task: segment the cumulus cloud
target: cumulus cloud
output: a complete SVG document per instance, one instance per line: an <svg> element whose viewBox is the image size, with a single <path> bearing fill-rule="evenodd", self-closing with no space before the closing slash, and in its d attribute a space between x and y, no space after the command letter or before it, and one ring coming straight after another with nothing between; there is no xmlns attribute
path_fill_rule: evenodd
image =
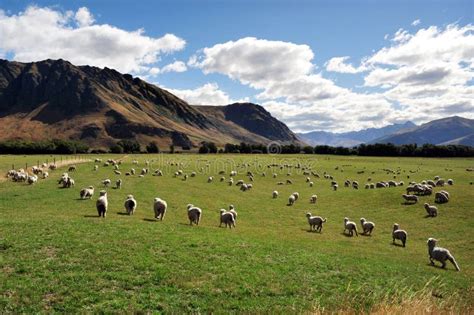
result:
<svg viewBox="0 0 474 315"><path fill-rule="evenodd" d="M176 61L172 63L165 66L161 69L161 73L174 72L185 72L187 69L187 67L185 63L181 61Z"/></svg>
<svg viewBox="0 0 474 315"><path fill-rule="evenodd" d="M173 89L167 88L167 90L184 100L190 104L197 105L225 105L230 104L235 102L239 102L248 101L248 99L232 100L228 94L220 89L217 83L207 83L202 86L198 87L195 89Z"/></svg>
<svg viewBox="0 0 474 315"><path fill-rule="evenodd" d="M335 57L330 59L325 65L327 71L342 73L353 73L351 74L362 72L366 70L366 69L367 68L362 65L356 68L351 64L347 64L346 61L351 57L347 56L343 56L345 57Z"/></svg>
<svg viewBox="0 0 474 315"><path fill-rule="evenodd" d="M431 27L421 29L414 33L401 29L396 32L386 46L363 58L357 67L347 62L348 56L331 58L325 65L328 71L347 73L363 73L364 85L358 91L368 88L366 92L358 92L340 86L320 73L314 72L317 68L312 62L314 54L308 46L282 42L248 38L228 42L203 49L190 59L189 65L200 68L206 73L220 73L251 87L257 90L256 99L277 117L283 120L295 131L321 130L336 131L357 130L372 127L381 127L388 124L409 120L420 123L450 115L459 115L474 118L473 88L472 83L474 68L474 38L472 25L460 26L452 24L443 28Z"/></svg>
<svg viewBox="0 0 474 315"><path fill-rule="evenodd" d="M74 12L69 11L65 12L46 7L29 6L25 11L10 15L0 10L0 50L13 56L14 60L28 62L46 59L65 59L79 65L87 64L102 67L106 66L124 72L131 72L137 74L148 72L159 59L161 54L171 53L183 49L185 45L185 40L172 34L167 34L158 38L146 36L143 29L128 31L111 25L95 23L94 18L87 8L83 7Z"/></svg>
<svg viewBox="0 0 474 315"><path fill-rule="evenodd" d="M412 26L416 26L420 24L421 22L421 20L419 19L414 20L411 24Z"/></svg>

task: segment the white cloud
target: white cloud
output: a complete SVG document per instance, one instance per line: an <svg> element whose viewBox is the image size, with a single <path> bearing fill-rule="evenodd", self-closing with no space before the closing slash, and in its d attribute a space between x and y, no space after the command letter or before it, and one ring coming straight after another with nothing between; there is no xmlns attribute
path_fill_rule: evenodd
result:
<svg viewBox="0 0 474 315"><path fill-rule="evenodd" d="M335 57L330 59L325 65L327 71L342 73L350 73L352 74L362 72L366 70L366 69L367 68L362 65L356 68L351 64L347 64L346 61L351 57L347 56L342 56L344 57Z"/></svg>
<svg viewBox="0 0 474 315"><path fill-rule="evenodd" d="M75 19L79 27L84 27L92 25L94 22L95 21L93 16L88 9L89 8L84 7L80 7L82 8L79 8L75 15Z"/></svg>
<svg viewBox="0 0 474 315"><path fill-rule="evenodd" d="M186 65L184 62L180 61L176 61L163 67L160 72L162 73L173 72L185 72L187 69Z"/></svg>
<svg viewBox="0 0 474 315"><path fill-rule="evenodd" d="M220 73L251 87L257 90L256 98L270 111L296 131L320 130L339 131L357 130L372 127L380 127L391 123L409 120L420 123L454 114L474 118L473 88L472 83L474 67L474 49L473 26L449 25L442 29L433 26L413 33L399 28L388 45L363 58L358 66L347 63L349 56L331 58L326 64L326 70L347 73L367 72L363 77L366 87L376 87L381 89L377 92L358 92L339 86L335 82L324 77L322 73L315 73L316 66L311 63L314 55L309 46L249 38L245 38L205 48L190 60L188 64L200 68L206 73Z"/></svg>
<svg viewBox="0 0 474 315"><path fill-rule="evenodd" d="M66 59L77 65L87 64L102 67L106 66L124 72L132 72L136 74L145 73L149 71L159 59L161 54L174 52L183 49L185 45L184 40L172 34L167 34L159 38L155 38L144 35L144 30L128 31L106 24L95 24L93 16L85 6L74 12L63 12L50 8L44 7L30 6L23 12L10 15L0 10L0 51L12 54L14 60L28 62L46 59Z"/></svg>
<svg viewBox="0 0 474 315"><path fill-rule="evenodd" d="M241 102L248 101L248 99L232 100L228 94L220 89L217 83L207 83L195 89L175 89L165 88L170 92L174 94L184 100L190 104L197 105L225 105L237 102Z"/></svg>
<svg viewBox="0 0 474 315"><path fill-rule="evenodd" d="M412 26L416 26L420 24L421 22L421 20L419 19L414 20L411 24Z"/></svg>

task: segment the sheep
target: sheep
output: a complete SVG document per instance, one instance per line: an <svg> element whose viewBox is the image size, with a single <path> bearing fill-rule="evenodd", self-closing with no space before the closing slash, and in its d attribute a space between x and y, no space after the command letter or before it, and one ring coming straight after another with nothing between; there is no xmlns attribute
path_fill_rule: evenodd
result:
<svg viewBox="0 0 474 315"><path fill-rule="evenodd" d="M76 167L77 166L73 165L68 168L68 172L71 172L76 171Z"/></svg>
<svg viewBox="0 0 474 315"><path fill-rule="evenodd" d="M248 190L248 185L247 184L243 184L240 186L240 190L245 192L246 191Z"/></svg>
<svg viewBox="0 0 474 315"><path fill-rule="evenodd" d="M425 203L424 206L425 209L428 214L428 216L435 217L438 215L438 210L436 206L431 206L427 203Z"/></svg>
<svg viewBox="0 0 474 315"><path fill-rule="evenodd" d="M447 182L448 185L453 185L454 184L453 179L448 179Z"/></svg>
<svg viewBox="0 0 474 315"><path fill-rule="evenodd" d="M133 195L128 195L124 204L124 207L128 215L133 215L137 207L137 202L134 198Z"/></svg>
<svg viewBox="0 0 474 315"><path fill-rule="evenodd" d="M289 179L287 179L286 182L286 184L293 184L293 182Z"/></svg>
<svg viewBox="0 0 474 315"><path fill-rule="evenodd" d="M103 187L107 187L111 184L111 180L110 179L106 179L102 181L102 184L105 186Z"/></svg>
<svg viewBox="0 0 474 315"><path fill-rule="evenodd" d="M309 182L309 187L313 187L314 186L314 182Z"/></svg>
<svg viewBox="0 0 474 315"><path fill-rule="evenodd" d="M220 179L220 182L224 182L225 181L225 177L223 175Z"/></svg>
<svg viewBox="0 0 474 315"><path fill-rule="evenodd" d="M235 220L234 215L230 212L228 212L224 209L220 209L220 226L221 228L222 224L225 224L225 227L229 227L230 228L235 227Z"/></svg>
<svg viewBox="0 0 474 315"><path fill-rule="evenodd" d="M49 177L49 173L46 171L44 171L42 177L44 179L48 178Z"/></svg>
<svg viewBox="0 0 474 315"><path fill-rule="evenodd" d="M310 199L310 203L315 204L316 204L317 200L317 195L315 194L311 196Z"/></svg>
<svg viewBox="0 0 474 315"><path fill-rule="evenodd" d="M121 175L121 172L117 170L114 170L114 173L117 175Z"/></svg>
<svg viewBox="0 0 474 315"><path fill-rule="evenodd" d="M437 187L441 187L445 185L445 180L443 179L438 179L440 180L436 181L436 183L435 183Z"/></svg>
<svg viewBox="0 0 474 315"><path fill-rule="evenodd" d="M352 184L353 189L359 189L359 183L357 181L353 181Z"/></svg>
<svg viewBox="0 0 474 315"><path fill-rule="evenodd" d="M213 177L212 176L208 177L208 178L207 182L210 183L213 181Z"/></svg>
<svg viewBox="0 0 474 315"><path fill-rule="evenodd" d="M135 175L136 172L134 168L131 168L130 170L130 174L133 175Z"/></svg>
<svg viewBox="0 0 474 315"><path fill-rule="evenodd" d="M295 197L295 201L297 201L299 198L299 193L298 192L294 192L292 195Z"/></svg>
<svg viewBox="0 0 474 315"><path fill-rule="evenodd" d="M339 186L336 184L332 186L334 191L338 191L337 190Z"/></svg>
<svg viewBox="0 0 474 315"><path fill-rule="evenodd" d="M190 177L194 177L198 174L197 173L193 171L190 176Z"/></svg>
<svg viewBox="0 0 474 315"><path fill-rule="evenodd" d="M234 218L234 228L236 223L238 213L236 211L233 205L229 205L229 210L228 212L233 214Z"/></svg>
<svg viewBox="0 0 474 315"><path fill-rule="evenodd" d="M141 171L140 175L144 175L143 176L147 174L148 173L148 169L144 168L141 170Z"/></svg>
<svg viewBox="0 0 474 315"><path fill-rule="evenodd" d="M404 194L401 196L404 198L406 202L405 202L406 204L410 203L415 204L418 202L418 196L414 195Z"/></svg>
<svg viewBox="0 0 474 315"><path fill-rule="evenodd" d="M234 182L233 179L234 178L230 178L228 182L228 185L231 186L232 186Z"/></svg>
<svg viewBox="0 0 474 315"><path fill-rule="evenodd" d="M371 235L372 232L375 226L374 222L368 221L364 218L361 218L360 220L363 232L362 234L367 235Z"/></svg>
<svg viewBox="0 0 474 315"><path fill-rule="evenodd" d="M365 185L365 189L369 189L370 188L370 184L368 183L366 184Z"/></svg>
<svg viewBox="0 0 474 315"><path fill-rule="evenodd" d="M93 171L98 171L99 166L98 165L94 165Z"/></svg>
<svg viewBox="0 0 474 315"><path fill-rule="evenodd" d="M188 216L190 223L190 225L197 224L195 225L199 225L200 220L202 215L202 211L200 208L196 207L191 204L188 204L187 209Z"/></svg>
<svg viewBox="0 0 474 315"><path fill-rule="evenodd" d="M348 231L350 236L353 236L354 231L357 237L358 236L357 227L356 229L356 224L348 219L346 216L344 219L344 229L343 233L345 234L346 230Z"/></svg>
<svg viewBox="0 0 474 315"><path fill-rule="evenodd" d="M272 196L274 200L275 199L277 198L279 194L278 191L276 191L276 190L272 192Z"/></svg>
<svg viewBox="0 0 474 315"><path fill-rule="evenodd" d="M31 185L36 183L38 179L38 176L34 175L30 175L32 176L28 176L27 179L28 184L30 184Z"/></svg>
<svg viewBox="0 0 474 315"><path fill-rule="evenodd" d="M327 219L319 216L312 216L312 214L308 212L306 215L308 222L310 226L310 231L316 231L320 233L321 233L323 223L327 222Z"/></svg>
<svg viewBox="0 0 474 315"><path fill-rule="evenodd" d="M119 169L119 167L116 163L114 166L114 170L118 171Z"/></svg>
<svg viewBox="0 0 474 315"><path fill-rule="evenodd" d="M96 208L98 212L98 216L101 217L105 218L106 217L106 213L108 208L108 204L107 193L105 190L102 190L98 199L96 202Z"/></svg>
<svg viewBox="0 0 474 315"><path fill-rule="evenodd" d="M440 191L435 193L435 202L440 204L445 203L447 203L449 200L449 194L445 191Z"/></svg>
<svg viewBox="0 0 474 315"><path fill-rule="evenodd" d="M407 233L405 230L401 230L399 227L399 224L395 223L394 223L393 227L392 236L393 240L393 244L395 244L395 240L397 239L401 241L404 248L406 245L407 237Z"/></svg>
<svg viewBox="0 0 474 315"><path fill-rule="evenodd" d="M87 187L89 188L85 188L81 189L80 194L80 198L83 199L89 198L90 200L93 197L94 193L94 187L92 186Z"/></svg>
<svg viewBox="0 0 474 315"><path fill-rule="evenodd" d="M352 183L348 180L347 179L344 183L344 187L349 187L351 184Z"/></svg>
<svg viewBox="0 0 474 315"><path fill-rule="evenodd" d="M288 199L288 206L292 206L295 202L296 200L294 195L290 195Z"/></svg>
<svg viewBox="0 0 474 315"><path fill-rule="evenodd" d="M154 211L155 219L162 221L163 220L166 213L167 207L167 202L157 197L158 198L154 198L154 203L153 207Z"/></svg>
<svg viewBox="0 0 474 315"><path fill-rule="evenodd" d="M122 185L122 180L120 179L119 178L116 182L116 189L121 189Z"/></svg>
<svg viewBox="0 0 474 315"><path fill-rule="evenodd" d="M456 270L456 271L460 271L460 268L453 255L447 249L440 247L436 247L437 242L439 241L433 238L429 238L427 242L428 248L429 257L431 265L435 266L434 260L441 262L443 270L445 267L446 269L446 260L449 260L454 266Z"/></svg>

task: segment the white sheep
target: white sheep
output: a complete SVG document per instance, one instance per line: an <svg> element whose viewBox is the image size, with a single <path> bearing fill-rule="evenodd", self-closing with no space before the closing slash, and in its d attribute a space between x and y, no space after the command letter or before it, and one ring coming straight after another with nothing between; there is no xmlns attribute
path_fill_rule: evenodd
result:
<svg viewBox="0 0 474 315"><path fill-rule="evenodd" d="M106 217L106 213L108 208L108 204L107 193L104 189L100 193L100 195L96 203L96 208L98 212L98 216L101 217L105 218Z"/></svg>
<svg viewBox="0 0 474 315"><path fill-rule="evenodd" d="M295 200L296 200L294 195L290 195L288 199L288 206L292 206L295 202Z"/></svg>
<svg viewBox="0 0 474 315"><path fill-rule="evenodd" d="M200 208L196 207L191 204L188 204L187 209L188 216L190 223L190 225L197 224L195 225L199 225L200 220L202 215L202 211Z"/></svg>
<svg viewBox="0 0 474 315"><path fill-rule="evenodd" d="M434 217L436 217L438 214L438 210L436 206L432 206L425 202L424 207L429 216Z"/></svg>
<svg viewBox="0 0 474 315"><path fill-rule="evenodd" d="M401 241L404 248L406 245L407 237L407 233L405 230L401 230L399 227L399 224L395 223L393 226L392 236L393 240L393 244L395 244L395 240L397 239Z"/></svg>
<svg viewBox="0 0 474 315"><path fill-rule="evenodd" d="M124 207L128 215L132 215L134 214L137 207L137 202L134 198L133 195L128 195L124 204Z"/></svg>
<svg viewBox="0 0 474 315"><path fill-rule="evenodd" d="M111 180L110 179L106 179L102 181L102 184L105 186L103 187L107 187L111 184Z"/></svg>
<svg viewBox="0 0 474 315"><path fill-rule="evenodd" d="M44 171L42 177L44 179L48 178L49 177L49 173L46 171Z"/></svg>
<svg viewBox="0 0 474 315"><path fill-rule="evenodd" d="M276 190L272 192L272 196L274 200L275 199L277 198L279 194L278 191L276 191Z"/></svg>
<svg viewBox="0 0 474 315"><path fill-rule="evenodd" d="M314 186L314 182L309 182L309 187L313 187Z"/></svg>
<svg viewBox="0 0 474 315"><path fill-rule="evenodd" d="M310 226L310 231L316 231L320 233L321 233L323 223L327 222L327 219L319 216L312 216L312 214L308 212L306 215L308 222Z"/></svg>
<svg viewBox="0 0 474 315"><path fill-rule="evenodd" d="M346 217L344 219L344 229L343 233L345 234L346 230L348 231L350 236L353 236L354 231L357 237L358 235L357 228L355 223L351 221Z"/></svg>
<svg viewBox="0 0 474 315"><path fill-rule="evenodd" d="M435 193L435 202L440 204L443 203L447 203L449 200L449 193L448 193L445 191L440 191Z"/></svg>
<svg viewBox="0 0 474 315"><path fill-rule="evenodd" d="M364 218L361 218L360 220L363 232L362 234L367 235L371 235L372 232L375 226L374 222L368 221Z"/></svg>
<svg viewBox="0 0 474 315"><path fill-rule="evenodd" d="M237 216L238 214L233 205L229 205L229 210L228 212L232 214L234 217L234 228L237 220Z"/></svg>
<svg viewBox="0 0 474 315"><path fill-rule="evenodd" d="M208 178L207 182L210 183L213 181L213 177L212 176L208 177Z"/></svg>
<svg viewBox="0 0 474 315"><path fill-rule="evenodd" d="M448 179L447 182L448 185L453 185L454 184L453 179Z"/></svg>
<svg viewBox="0 0 474 315"><path fill-rule="evenodd" d="M235 227L235 220L234 215L230 212L228 212L224 209L220 209L220 227L221 227L223 223L225 226L230 228Z"/></svg>
<svg viewBox="0 0 474 315"><path fill-rule="evenodd" d="M234 182L233 178L230 178L228 182L228 185L231 186L232 186Z"/></svg>
<svg viewBox="0 0 474 315"><path fill-rule="evenodd" d="M316 194L313 194L310 198L310 203L315 204L316 204L317 200L317 198L318 198Z"/></svg>
<svg viewBox="0 0 474 315"><path fill-rule="evenodd" d="M83 199L89 198L90 200L93 197L94 193L94 187L92 186L87 187L89 188L85 188L81 189L80 194L80 198Z"/></svg>
<svg viewBox="0 0 474 315"><path fill-rule="evenodd" d="M334 184L336 185L332 185L334 191L337 191L338 187L339 187L338 184Z"/></svg>
<svg viewBox="0 0 474 315"><path fill-rule="evenodd" d="M292 195L295 197L295 201L297 201L299 198L299 193L298 192L294 192Z"/></svg>
<svg viewBox="0 0 474 315"><path fill-rule="evenodd" d="M438 241L437 240L433 238L429 238L427 242L428 248L429 257L431 265L435 265L434 260L441 262L443 270L446 266L446 260L449 260L454 266L457 271L460 271L460 268L455 259L453 255L446 249L441 247L437 247L436 245Z"/></svg>
<svg viewBox="0 0 474 315"><path fill-rule="evenodd" d="M416 204L418 201L418 196L414 195L404 194L402 196L405 200L407 204L410 203Z"/></svg>
<svg viewBox="0 0 474 315"><path fill-rule="evenodd" d="M116 182L116 189L121 189L122 185L122 179L118 179Z"/></svg>
<svg viewBox="0 0 474 315"><path fill-rule="evenodd" d="M98 165L94 165L94 166L93 170L96 171L98 171L99 166Z"/></svg>
<svg viewBox="0 0 474 315"><path fill-rule="evenodd" d="M27 179L28 184L33 185L31 184L35 184L38 180L38 176L34 175L30 175L32 176L28 176Z"/></svg>
<svg viewBox="0 0 474 315"><path fill-rule="evenodd" d="M163 221L161 220L163 220L166 213L167 207L167 203L166 201L159 198L154 198L154 203L153 207L154 211L155 219Z"/></svg>

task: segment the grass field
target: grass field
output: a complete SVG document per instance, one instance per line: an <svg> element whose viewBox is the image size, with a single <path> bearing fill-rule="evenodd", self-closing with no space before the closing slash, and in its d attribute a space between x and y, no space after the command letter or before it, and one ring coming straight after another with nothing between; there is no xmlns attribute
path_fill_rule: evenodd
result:
<svg viewBox="0 0 474 315"><path fill-rule="evenodd" d="M472 312L474 303L474 190L474 172L467 172L465 168L474 167L474 159L369 158L307 155L132 155L123 157L122 173L131 169L133 158L140 162L137 170L142 168L146 159L153 160L150 169L162 169L165 176L125 177L122 190L108 188L109 208L106 220L97 218L95 203L102 179L109 178L114 182L119 176L113 174L112 167L101 167L93 173L93 162L78 164L76 173L70 173L77 183L73 189L58 189L57 181L65 167L50 173L50 178L31 186L7 181L0 181L0 312L68 312L122 312L283 313L331 311L374 312L412 312L433 311ZM455 185L444 187L451 195L450 203L439 205L439 217L426 219L423 202L433 203L434 196L421 197L420 204L403 205L401 196L408 182L432 178L437 175L454 180ZM434 237L455 256L461 268L457 273L449 263L447 270L430 266L426 243L428 237ZM331 191L330 180L312 177L314 187L309 187L300 169L283 170L266 168L271 163L308 165L322 175L325 170L339 182L339 191ZM342 234L345 215L358 223L361 216L376 223L373 236L348 237ZM247 170L256 173L252 191L242 192L236 187L219 182L219 170L226 170L225 179L233 168L240 173L234 178L247 180ZM5 173L11 166L52 160L51 156L0 156L0 172ZM401 171L396 180L406 182L404 187L367 190L363 188L369 176L373 182L394 179L383 168ZM226 208L232 203L238 212L237 229L219 228L219 208ZM309 232L305 215L308 211L328 218L321 234ZM391 230L395 221L408 232L407 248L392 245ZM153 220L152 202L155 196L168 201L168 211L163 222ZM186 214L187 203L202 207L203 217L199 226L189 226ZM139 203L134 216L123 215L123 203L127 194L133 194ZM97 187L93 200L79 200L79 189L90 185ZM178 168L187 173L198 171L197 176L186 181L172 176ZM301 197L292 208L286 205L288 196L297 190ZM363 189L344 188L345 179L358 180ZM276 186L277 181L293 180L293 185ZM309 204L309 196L318 194L317 205ZM272 190L279 190L280 198L272 199ZM170 166L171 161L182 163L182 166ZM207 183L208 176L214 176L214 182ZM276 180L270 175L278 172Z"/></svg>

